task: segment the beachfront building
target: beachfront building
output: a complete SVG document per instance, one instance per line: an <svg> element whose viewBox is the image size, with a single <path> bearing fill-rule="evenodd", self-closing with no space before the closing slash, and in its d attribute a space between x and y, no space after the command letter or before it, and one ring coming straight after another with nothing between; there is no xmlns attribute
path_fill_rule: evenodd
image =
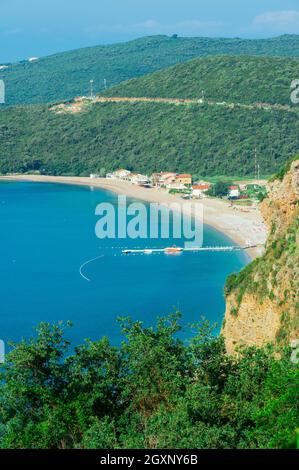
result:
<svg viewBox="0 0 299 470"><path fill-rule="evenodd" d="M196 198L201 198L206 197L206 194L209 189L210 189L211 185L212 184L207 183L203 183L201 184L193 185L192 188L192 196Z"/></svg>
<svg viewBox="0 0 299 470"><path fill-rule="evenodd" d="M184 184L176 182L172 182L168 184L167 185L166 187L169 192L174 191L186 191L188 189Z"/></svg>
<svg viewBox="0 0 299 470"><path fill-rule="evenodd" d="M131 173L130 176L130 181L133 185L134 184L141 186L148 185L150 182L148 176L140 174L135 174Z"/></svg>
<svg viewBox="0 0 299 470"><path fill-rule="evenodd" d="M176 173L170 172L162 172L158 173L153 173L151 179L153 186L158 187L166 187L170 184L176 180Z"/></svg>
<svg viewBox="0 0 299 470"><path fill-rule="evenodd" d="M187 186L191 186L192 184L192 175L190 174L178 174L180 175L176 175L176 181L177 183L181 183Z"/></svg>
<svg viewBox="0 0 299 470"><path fill-rule="evenodd" d="M228 197L232 199L237 198L239 198L240 194L240 191L239 186L229 186L228 191Z"/></svg>
<svg viewBox="0 0 299 470"><path fill-rule="evenodd" d="M106 176L106 178L119 180L126 181L130 181L130 177L131 173L129 170L124 169L120 169L118 170L117 170L112 173L108 173Z"/></svg>

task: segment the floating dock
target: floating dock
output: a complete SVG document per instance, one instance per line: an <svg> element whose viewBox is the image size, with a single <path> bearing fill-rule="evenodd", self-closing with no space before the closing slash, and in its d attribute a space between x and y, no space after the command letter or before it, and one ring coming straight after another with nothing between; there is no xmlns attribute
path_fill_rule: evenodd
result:
<svg viewBox="0 0 299 470"><path fill-rule="evenodd" d="M256 245L247 245L245 246L221 246L199 247L193 247L189 248L181 247L169 247L158 249L152 249L148 248L144 249L126 249L121 252L126 255L133 254L152 254L156 253L175 254L186 252L228 252L245 250L255 248L258 246Z"/></svg>

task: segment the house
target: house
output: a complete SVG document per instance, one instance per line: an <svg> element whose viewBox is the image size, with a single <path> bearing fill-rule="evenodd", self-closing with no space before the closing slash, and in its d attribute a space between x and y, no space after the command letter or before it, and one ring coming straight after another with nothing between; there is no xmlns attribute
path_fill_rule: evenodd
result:
<svg viewBox="0 0 299 470"><path fill-rule="evenodd" d="M205 197L206 194L209 189L210 189L211 185L212 184L206 183L204 183L202 184L193 185L192 188L192 193L193 197L200 198Z"/></svg>
<svg viewBox="0 0 299 470"><path fill-rule="evenodd" d="M190 174L180 174L176 176L176 181L177 183L181 183L187 186L191 186L192 184L192 175Z"/></svg>
<svg viewBox="0 0 299 470"><path fill-rule="evenodd" d="M183 191L187 189L187 188L184 184L176 182L172 182L168 184L167 183L166 189L167 187L168 191Z"/></svg>
<svg viewBox="0 0 299 470"><path fill-rule="evenodd" d="M159 187L166 186L172 182L175 181L176 177L176 173L170 172L161 172L159 173L153 173L151 179L154 186Z"/></svg>
<svg viewBox="0 0 299 470"><path fill-rule="evenodd" d="M30 62L33 62L38 60L38 57L31 57L27 60Z"/></svg>
<svg viewBox="0 0 299 470"><path fill-rule="evenodd" d="M122 169L118 169L120 170L116 170L113 174L113 178L125 181L130 181L131 172L128 170Z"/></svg>
<svg viewBox="0 0 299 470"><path fill-rule="evenodd" d="M239 186L229 186L228 191L228 197L231 198L238 198L240 195L240 191Z"/></svg>
<svg viewBox="0 0 299 470"><path fill-rule="evenodd" d="M149 179L146 175L138 174L132 174L131 172L130 177L130 179L131 183L139 185L145 185L149 184Z"/></svg>

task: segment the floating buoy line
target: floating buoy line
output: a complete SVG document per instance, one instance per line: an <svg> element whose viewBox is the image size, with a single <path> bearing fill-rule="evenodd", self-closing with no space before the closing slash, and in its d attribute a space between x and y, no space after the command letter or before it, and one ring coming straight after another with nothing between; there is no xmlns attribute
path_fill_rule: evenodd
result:
<svg viewBox="0 0 299 470"><path fill-rule="evenodd" d="M175 255L187 252L197 253L202 252L228 252L241 251L249 249L255 248L259 245L251 245L249 244L245 246L221 246L199 247L193 247L189 248L173 246L174 247L158 248L141 248L135 247L131 249L120 247L105 247L105 249L116 250L120 251L118 253L113 255L114 256L140 255L141 254L147 255L156 254L163 254ZM102 254L85 262L80 266L79 271L80 276L87 282L91 282L91 279L87 277L84 273L85 268L89 265L105 257L106 255Z"/></svg>

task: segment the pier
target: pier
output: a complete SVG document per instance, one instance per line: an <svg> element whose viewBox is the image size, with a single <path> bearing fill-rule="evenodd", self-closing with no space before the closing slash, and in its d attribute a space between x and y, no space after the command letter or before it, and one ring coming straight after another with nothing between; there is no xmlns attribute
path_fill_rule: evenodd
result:
<svg viewBox="0 0 299 470"><path fill-rule="evenodd" d="M144 249L126 249L121 252L124 254L152 254L159 253L172 254L176 254L186 252L224 252L241 251L255 248L259 245L251 245L241 246L235 245L237 246L219 246L197 247L186 248L184 247L169 247L157 249L152 249L148 248Z"/></svg>

